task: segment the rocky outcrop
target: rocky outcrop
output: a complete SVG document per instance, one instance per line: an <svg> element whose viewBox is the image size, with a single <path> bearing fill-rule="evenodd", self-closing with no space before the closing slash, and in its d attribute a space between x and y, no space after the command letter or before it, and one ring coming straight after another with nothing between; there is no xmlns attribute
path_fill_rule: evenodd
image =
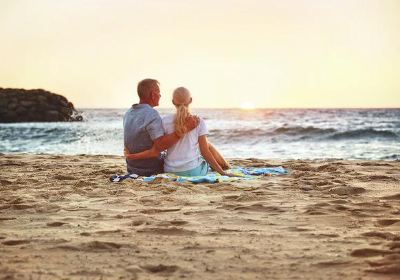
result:
<svg viewBox="0 0 400 280"><path fill-rule="evenodd" d="M21 122L53 122L78 121L82 121L82 116L77 112L72 103L67 100L64 96L56 94L40 89L27 90L23 89L0 88L0 123Z"/></svg>

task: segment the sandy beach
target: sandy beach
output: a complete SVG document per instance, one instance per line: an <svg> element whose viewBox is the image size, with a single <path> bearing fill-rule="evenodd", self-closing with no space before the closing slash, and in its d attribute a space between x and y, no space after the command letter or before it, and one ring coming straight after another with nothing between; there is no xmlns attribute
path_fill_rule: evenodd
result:
<svg viewBox="0 0 400 280"><path fill-rule="evenodd" d="M341 160L307 161L276 161L252 159L229 159L233 166L284 166L290 171L290 175L259 177L255 180L206 184L177 183L161 180L151 183L129 180L119 183L109 183L109 175L126 173L123 157L113 156L92 156L6 155L2 154L0 161L0 279L271 279L400 279L400 161L345 161Z"/></svg>

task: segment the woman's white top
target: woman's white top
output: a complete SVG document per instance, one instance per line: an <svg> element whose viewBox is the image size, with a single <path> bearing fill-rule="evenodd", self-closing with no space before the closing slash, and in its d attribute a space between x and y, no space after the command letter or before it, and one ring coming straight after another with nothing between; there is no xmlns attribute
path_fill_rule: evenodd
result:
<svg viewBox="0 0 400 280"><path fill-rule="evenodd" d="M190 170L195 168L199 166L202 162L201 151L200 153L199 147L198 138L203 135L207 135L208 131L204 121L201 117L200 121L197 127L192 130L184 135L176 144L167 149L167 155L164 161L164 172L177 172ZM174 122L175 114L166 116L162 120L162 122L165 134L169 134L175 132L174 126Z"/></svg>

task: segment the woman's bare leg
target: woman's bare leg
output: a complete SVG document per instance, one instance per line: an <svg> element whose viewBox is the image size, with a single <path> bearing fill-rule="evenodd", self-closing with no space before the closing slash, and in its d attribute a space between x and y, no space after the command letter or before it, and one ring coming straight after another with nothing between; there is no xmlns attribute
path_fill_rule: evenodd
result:
<svg viewBox="0 0 400 280"><path fill-rule="evenodd" d="M225 170L230 169L231 167L227 161L224 158L213 145L210 142L208 143L210 152L211 152L215 159L224 171Z"/></svg>

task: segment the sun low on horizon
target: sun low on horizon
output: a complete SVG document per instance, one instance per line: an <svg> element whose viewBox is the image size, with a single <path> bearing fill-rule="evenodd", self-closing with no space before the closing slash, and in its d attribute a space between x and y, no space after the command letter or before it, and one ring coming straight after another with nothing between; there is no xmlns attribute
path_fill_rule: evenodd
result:
<svg viewBox="0 0 400 280"><path fill-rule="evenodd" d="M253 110L257 108L255 104L251 102L244 102L240 104L239 108L243 110Z"/></svg>
<svg viewBox="0 0 400 280"><path fill-rule="evenodd" d="M321 1L314 0L284 1L240 0L210 1L157 0L141 1L37 0L2 0L0 4L0 87L23 88L42 88L65 96L79 108L124 108L137 101L136 86L141 79L154 78L159 81L162 95L160 107L172 107L171 98L174 87L185 86L193 93L193 107L206 108L240 108L248 111L257 108L329 108L400 107L400 81L397 74L400 70L399 1L393 0L381 1L377 0Z"/></svg>

